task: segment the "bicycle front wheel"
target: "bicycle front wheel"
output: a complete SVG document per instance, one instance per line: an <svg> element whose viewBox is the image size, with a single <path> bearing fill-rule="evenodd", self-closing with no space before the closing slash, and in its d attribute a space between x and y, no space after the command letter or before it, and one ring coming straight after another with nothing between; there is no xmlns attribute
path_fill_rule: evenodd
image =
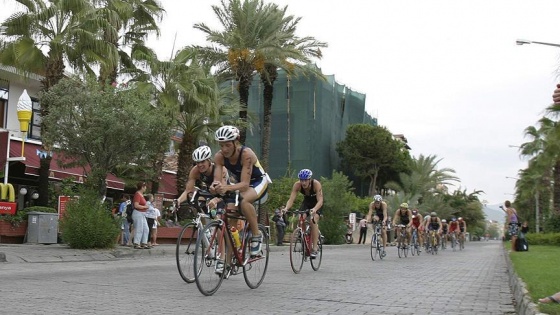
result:
<svg viewBox="0 0 560 315"><path fill-rule="evenodd" d="M176 262L179 274L184 281L188 283L192 283L195 281L194 268L194 259L196 247L196 243L197 237L199 230L194 222L191 222L183 227L183 228L179 234L176 245Z"/></svg>
<svg viewBox="0 0 560 315"><path fill-rule="evenodd" d="M374 233L371 239L371 251L370 249L371 254L371 258L374 262L375 261L375 257L377 249L377 236L374 231Z"/></svg>
<svg viewBox="0 0 560 315"><path fill-rule="evenodd" d="M317 243L317 254L315 258L311 258L310 260L312 268L315 271L319 270L321 264L322 258L322 249L323 237L319 232L319 235Z"/></svg>
<svg viewBox="0 0 560 315"><path fill-rule="evenodd" d="M411 252L412 256L415 256L415 251L417 247L417 234L415 233L412 234L411 247Z"/></svg>
<svg viewBox="0 0 560 315"><path fill-rule="evenodd" d="M224 237L222 226L219 221L214 221L209 224L202 230L201 237L197 237L194 263L195 277L195 281L200 292L204 295L209 296L213 294L217 291L221 284L227 271L226 267L227 263L220 254L219 245L224 247L224 252L227 252L226 243ZM208 238L203 237L208 235Z"/></svg>
<svg viewBox="0 0 560 315"><path fill-rule="evenodd" d="M401 240L397 243L398 249L397 247L398 251L398 254L399 258L405 257L404 256L404 245Z"/></svg>
<svg viewBox="0 0 560 315"><path fill-rule="evenodd" d="M264 225L259 224L259 230L262 236L261 250L259 254L252 256L250 254L250 248L251 236L249 232L245 240L245 260L243 266L243 274L247 285L252 289L259 287L263 281L266 274L269 257L269 236Z"/></svg>
<svg viewBox="0 0 560 315"><path fill-rule="evenodd" d="M290 241L290 261L293 272L297 274L301 271L303 264L305 256L305 245L303 241L303 232L301 228L296 228L293 232Z"/></svg>

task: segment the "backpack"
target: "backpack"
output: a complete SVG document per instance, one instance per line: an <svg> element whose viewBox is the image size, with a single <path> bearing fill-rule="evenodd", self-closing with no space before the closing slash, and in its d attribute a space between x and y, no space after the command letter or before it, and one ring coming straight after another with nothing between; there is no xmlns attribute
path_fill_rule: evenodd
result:
<svg viewBox="0 0 560 315"><path fill-rule="evenodd" d="M133 210L133 206L132 202L128 202L126 206L125 213L126 213L126 217L129 223L132 223L132 215L134 208Z"/></svg>
<svg viewBox="0 0 560 315"><path fill-rule="evenodd" d="M521 233L520 237L517 238L516 243L516 250L519 251L528 251L528 243L526 238Z"/></svg>

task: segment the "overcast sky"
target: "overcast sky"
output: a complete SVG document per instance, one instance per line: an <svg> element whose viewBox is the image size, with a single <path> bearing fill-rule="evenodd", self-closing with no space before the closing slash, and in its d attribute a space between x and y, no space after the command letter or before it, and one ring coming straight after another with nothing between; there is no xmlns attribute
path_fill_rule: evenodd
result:
<svg viewBox="0 0 560 315"><path fill-rule="evenodd" d="M404 0L400 1L356 0L337 1L321 0L274 0L279 5L288 5L288 13L302 17L298 30L299 36L312 36L330 45L323 52L324 58L317 62L324 74L335 75L336 80L352 89L366 94L366 110L393 133L405 134L414 156L435 155L442 160L438 166L454 169L461 180L460 189L485 191L481 199L495 205L513 197L515 181L505 176L516 177L518 170L526 167L527 162L519 158L517 146L526 141L523 135L524 128L535 124L551 101L551 95L558 78L560 48L536 44L517 46L516 38L560 44L560 1L479 0L461 1L448 0L434 1ZM167 12L161 25L162 37L148 41L162 59L171 56L175 36L177 49L187 45L205 43L204 33L193 29L192 24L203 22L214 28L220 27L210 6L221 2L214 0L196 1L160 0ZM4 7L0 13L0 20L4 20L13 9L12 1L2 0Z"/></svg>

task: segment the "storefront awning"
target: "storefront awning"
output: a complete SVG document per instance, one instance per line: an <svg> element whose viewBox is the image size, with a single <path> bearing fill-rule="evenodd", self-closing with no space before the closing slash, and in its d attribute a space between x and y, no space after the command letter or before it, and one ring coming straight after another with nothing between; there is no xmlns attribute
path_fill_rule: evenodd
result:
<svg viewBox="0 0 560 315"><path fill-rule="evenodd" d="M173 199L177 198L179 194L178 193L176 187L176 174L172 172L167 171L163 171L161 178L159 182L159 187L158 192L164 194L164 198L169 199Z"/></svg>
<svg viewBox="0 0 560 315"><path fill-rule="evenodd" d="M85 170L81 167L64 168L59 166L57 161L61 160L63 158L55 152L52 159L49 177L50 179L61 180L67 178L72 177L75 182L83 183L85 177ZM21 162L25 164L25 174L35 176L39 176L40 160L38 153L41 150L41 146L33 143L26 142L24 145L24 150L25 162ZM124 190L125 185L124 181L109 173L106 178L107 184L107 188L118 190ZM21 157L22 145L21 141L12 139L10 142L10 157Z"/></svg>

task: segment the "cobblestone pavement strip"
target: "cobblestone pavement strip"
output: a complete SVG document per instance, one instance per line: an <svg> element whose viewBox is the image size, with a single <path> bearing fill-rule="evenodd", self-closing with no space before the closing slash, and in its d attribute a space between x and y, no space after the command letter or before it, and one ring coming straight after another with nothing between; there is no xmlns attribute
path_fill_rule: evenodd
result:
<svg viewBox="0 0 560 315"><path fill-rule="evenodd" d="M36 253L20 253L17 260L12 258L17 251L11 246L0 246L0 252L5 252L7 262L0 263L1 314L194 314L205 313L258 314L515 314L502 242L469 242L464 251L445 250L436 255L422 254L418 257L398 258L395 247L389 247L386 259L379 261L371 261L368 245L325 246L320 270L315 272L307 261L300 274L294 274L290 268L288 246L271 248L269 269L262 285L254 290L248 289L241 274L227 279L212 297L201 296L195 284L184 284L176 271L173 246L160 246L153 250L138 250L118 249L118 253L110 251L75 251L58 245L51 247L37 245L23 249ZM34 261L43 263L25 263L21 261Z"/></svg>

